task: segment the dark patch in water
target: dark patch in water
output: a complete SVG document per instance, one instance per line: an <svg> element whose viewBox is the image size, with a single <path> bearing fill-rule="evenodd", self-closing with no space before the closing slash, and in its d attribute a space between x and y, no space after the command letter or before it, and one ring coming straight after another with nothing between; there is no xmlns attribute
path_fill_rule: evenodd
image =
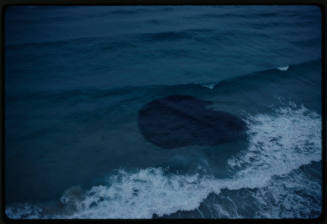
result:
<svg viewBox="0 0 327 224"><path fill-rule="evenodd" d="M153 101L143 106L139 112L139 128L146 140L162 148L168 149L192 145L215 145L238 140L240 137L245 136L246 124L244 121L234 115L225 112L212 110L205 107L211 104L211 102L198 99L191 96L173 95Z"/></svg>

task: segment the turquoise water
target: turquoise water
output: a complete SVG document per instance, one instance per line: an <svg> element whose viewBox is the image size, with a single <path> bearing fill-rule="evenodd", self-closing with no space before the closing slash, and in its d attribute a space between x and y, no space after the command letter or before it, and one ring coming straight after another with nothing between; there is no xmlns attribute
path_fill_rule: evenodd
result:
<svg viewBox="0 0 327 224"><path fill-rule="evenodd" d="M274 218L316 218L321 212L321 15L318 7L310 6L176 6L40 7L9 7L5 14L5 186L6 214L11 218ZM211 109L230 113L241 118L248 126L246 139L213 146L188 146L170 150L163 149L147 141L138 128L138 112L147 102L171 95L187 95L212 102Z"/></svg>

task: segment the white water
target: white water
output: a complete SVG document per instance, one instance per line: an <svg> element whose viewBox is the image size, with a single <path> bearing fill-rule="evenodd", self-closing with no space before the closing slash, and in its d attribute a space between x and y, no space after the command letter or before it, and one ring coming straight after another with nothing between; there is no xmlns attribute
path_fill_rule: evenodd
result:
<svg viewBox="0 0 327 224"><path fill-rule="evenodd" d="M279 69L277 70L283 71L287 71L289 68L289 66L281 66L277 68Z"/></svg>
<svg viewBox="0 0 327 224"><path fill-rule="evenodd" d="M212 90L213 89L214 89L217 83L207 83L205 84L200 84L201 86Z"/></svg>
<svg viewBox="0 0 327 224"><path fill-rule="evenodd" d="M167 175L162 168L146 168L130 174L122 169L115 175L109 177L107 185L95 186L85 192L80 192L69 189L65 192L60 200L64 207L71 208L71 212L49 215L40 208L26 204L19 208L8 207L5 213L12 218L147 218L151 218L153 214L166 215L179 211L190 211L198 208L203 201L211 193L220 194L222 189L237 190L246 188L253 189L260 189L253 196L261 207L259 217L283 217L292 215L301 217L301 211L283 214L275 208L265 209L265 194L272 194L276 203L287 208L302 200L294 193L289 196L289 189L294 185L300 186L304 189L310 189L311 183L303 181L300 174L290 175L301 166L312 162L321 160L321 119L319 115L310 111L303 106L299 107L291 103L288 107L277 109L273 115L261 114L249 116L247 121L248 125L249 147L228 160L228 166L237 172L232 178L224 179L218 179L212 176L202 176L198 174L190 175ZM229 214L222 206L217 205L217 214ZM295 207L302 210L310 209L310 203L307 208L304 201L301 207ZM284 181L274 182L274 177L282 177ZM319 192L319 186L314 185L315 190ZM288 196L288 201L282 201L284 197ZM234 201L235 205L242 202ZM239 217L242 215L233 215Z"/></svg>

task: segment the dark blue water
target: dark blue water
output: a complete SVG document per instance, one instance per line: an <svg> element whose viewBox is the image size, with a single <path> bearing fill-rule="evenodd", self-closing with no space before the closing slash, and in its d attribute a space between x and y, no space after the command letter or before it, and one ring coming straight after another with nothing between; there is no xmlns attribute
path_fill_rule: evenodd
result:
<svg viewBox="0 0 327 224"><path fill-rule="evenodd" d="M87 6L56 7L52 6L13 6L6 9L5 20L5 185L6 214L12 218L150 218L154 217L193 218L315 218L321 214L321 11L317 6ZM212 146L193 145L166 150L146 140L138 128L138 113L146 103L171 95L186 95L213 102L209 109L230 113L242 119L248 126L245 139Z"/></svg>

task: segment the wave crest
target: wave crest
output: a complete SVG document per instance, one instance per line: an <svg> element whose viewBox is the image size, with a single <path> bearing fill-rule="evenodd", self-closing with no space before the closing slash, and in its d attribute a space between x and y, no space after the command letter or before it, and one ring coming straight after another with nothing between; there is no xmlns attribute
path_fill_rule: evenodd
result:
<svg viewBox="0 0 327 224"><path fill-rule="evenodd" d="M247 122L249 127L248 133L249 139L249 147L228 160L229 167L237 173L230 178L218 179L212 176L198 173L191 175L169 174L162 168L147 168L131 173L120 169L116 174L109 177L107 184L93 187L84 193L77 188L66 191L60 202L65 206L73 205L73 213L62 213L50 216L38 208L33 212L27 212L34 209L30 206L18 208L7 207L6 214L12 218L68 218L151 218L155 216L163 216L182 211L188 211L197 210L211 193L219 195L223 189L230 191L244 189L257 189L257 204L263 203L261 195L267 191L272 192L273 179L277 177L283 177L304 165L317 161L321 161L321 116L302 106L300 107L291 103L286 107L277 109L273 115L259 114L252 116L248 116ZM280 216L276 213L269 213L265 210L259 217ZM217 206L217 212L227 212L222 204ZM301 178L295 183L299 186L306 185ZM242 202L234 201L235 205ZM302 187L307 190L307 185ZM281 189L281 185L275 185ZM301 217L301 214L293 213ZM284 203L282 200L277 203Z"/></svg>

